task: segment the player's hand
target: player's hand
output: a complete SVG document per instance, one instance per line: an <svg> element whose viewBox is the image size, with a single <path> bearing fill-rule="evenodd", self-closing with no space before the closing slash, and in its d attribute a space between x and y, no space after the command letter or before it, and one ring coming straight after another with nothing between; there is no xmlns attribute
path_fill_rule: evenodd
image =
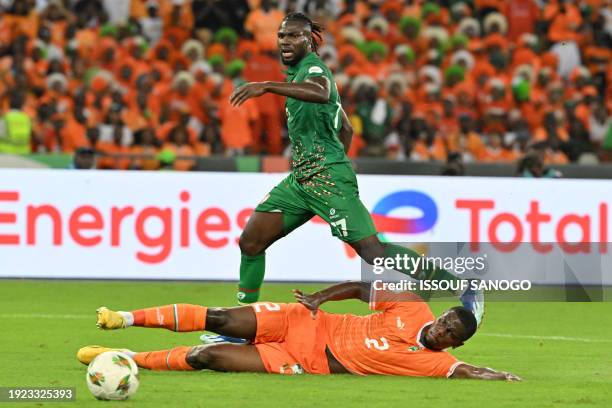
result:
<svg viewBox="0 0 612 408"><path fill-rule="evenodd" d="M258 97L266 93L266 84L263 82L252 82L243 85L238 88L234 90L230 97L230 104L233 106L240 106L247 100L254 97Z"/></svg>
<svg viewBox="0 0 612 408"><path fill-rule="evenodd" d="M293 292L295 299L304 306L311 311L311 315L315 320L316 314L323 300L321 296L317 294L306 294L302 292L302 291L298 289L294 289Z"/></svg>
<svg viewBox="0 0 612 408"><path fill-rule="evenodd" d="M517 381L521 381L523 380L519 377L511 373L507 372L502 372L503 375L504 373L505 379L505 380L511 382Z"/></svg>

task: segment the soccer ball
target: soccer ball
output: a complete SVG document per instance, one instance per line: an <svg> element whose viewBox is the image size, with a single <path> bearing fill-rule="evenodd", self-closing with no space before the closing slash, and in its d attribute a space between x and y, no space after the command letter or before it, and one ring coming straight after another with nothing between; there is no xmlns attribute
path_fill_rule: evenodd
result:
<svg viewBox="0 0 612 408"><path fill-rule="evenodd" d="M89 389L96 398L102 400L124 400L135 393L139 387L138 367L134 361L129 356L124 353L115 351L108 351L97 356L88 366L86 378L87 384Z"/></svg>

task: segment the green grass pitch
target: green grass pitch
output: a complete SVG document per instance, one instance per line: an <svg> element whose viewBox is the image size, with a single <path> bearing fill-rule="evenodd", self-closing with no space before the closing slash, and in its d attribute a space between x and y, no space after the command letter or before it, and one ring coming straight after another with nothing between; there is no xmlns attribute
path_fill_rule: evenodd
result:
<svg viewBox="0 0 612 408"><path fill-rule="evenodd" d="M177 302L198 303L213 306L232 306L235 285L217 283L56 281L0 280L0 320L2 324L1 343L0 386L74 386L77 390L77 403L0 403L0 408L13 405L19 407L49 405L53 407L221 407L225 408L286 407L420 407L608 407L612 406L612 307L610 303L488 303L485 321L479 332L463 347L453 353L466 362L511 371L525 379L520 383L390 377L324 376L289 376L254 374L230 374L207 372L156 372L142 371L140 389L132 399L119 403L99 402L90 395L85 382L85 368L74 357L80 346L91 344L130 348L137 351L163 349L179 345L198 344L199 333L175 333L163 330L134 328L123 331L103 332L95 328L95 310L100 304L123 310ZM264 286L263 298L273 301L290 301L292 287L313 291L326 285L269 283ZM336 312L367 313L367 306L354 300L324 305L325 310ZM433 303L432 307L436 315L449 304Z"/></svg>

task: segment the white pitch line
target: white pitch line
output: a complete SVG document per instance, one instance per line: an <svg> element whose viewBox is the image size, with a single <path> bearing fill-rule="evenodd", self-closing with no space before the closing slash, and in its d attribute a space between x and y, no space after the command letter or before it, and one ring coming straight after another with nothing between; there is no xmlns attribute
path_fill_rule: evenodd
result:
<svg viewBox="0 0 612 408"><path fill-rule="evenodd" d="M90 315L63 314L41 314L33 313L31 314L0 314L0 318L26 319L87 319L93 319L96 317L93 313Z"/></svg>
<svg viewBox="0 0 612 408"><path fill-rule="evenodd" d="M526 335L513 334L499 333L480 333L479 336L497 337L508 338L528 339L539 340L546 340L569 341L579 342L594 343L612 343L612 340L606 339L600 339L580 338L576 337L554 336L548 336Z"/></svg>

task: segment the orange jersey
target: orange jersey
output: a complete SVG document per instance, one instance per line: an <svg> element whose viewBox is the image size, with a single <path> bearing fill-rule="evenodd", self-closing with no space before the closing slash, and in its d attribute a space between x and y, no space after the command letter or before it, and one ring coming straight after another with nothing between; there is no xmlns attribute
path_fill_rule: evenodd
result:
<svg viewBox="0 0 612 408"><path fill-rule="evenodd" d="M460 362L452 355L444 351L435 351L425 348L419 339L424 328L433 322L435 318L428 305L416 295L403 293L399 295L391 295L387 292L372 290L370 309L383 312L363 316L322 313L321 317L325 323L327 345L334 356L346 369L355 374L364 375L374 374L412 376L446 377L451 375ZM384 294L385 301L376 300Z"/></svg>

